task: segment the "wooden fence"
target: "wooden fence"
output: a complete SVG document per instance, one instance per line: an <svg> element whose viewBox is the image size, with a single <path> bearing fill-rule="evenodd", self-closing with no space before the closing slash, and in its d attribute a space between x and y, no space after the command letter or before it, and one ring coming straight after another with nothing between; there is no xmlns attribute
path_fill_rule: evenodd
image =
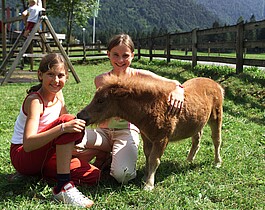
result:
<svg viewBox="0 0 265 210"><path fill-rule="evenodd" d="M89 59L102 59L107 58L107 51L106 47L99 42L98 42L94 44L89 44L83 45L85 44L72 44L68 45L68 47L64 44L62 44L64 50L68 49L68 57L72 60L81 60L85 61ZM24 57L29 57L30 61L30 65L29 68L30 70L34 70L34 65L35 61L39 62L44 54L43 53L42 49L39 45L35 43L33 46L31 53L27 54L29 53L24 54ZM50 44L51 49L55 52L59 52L58 47L54 44ZM6 48L8 53L10 51L13 45L11 44L7 44ZM0 44L0 54L2 58L0 61L0 65L4 59L2 53L2 48ZM19 68L24 69L24 60L22 60L22 62ZM19 49L17 49L16 51L15 49L15 54L12 59L15 59L15 55L19 53Z"/></svg>
<svg viewBox="0 0 265 210"><path fill-rule="evenodd" d="M139 59L142 57L149 57L151 61L154 57L161 58L165 58L169 63L171 59L187 60L191 61L193 68L197 65L198 61L215 62L234 64L236 65L236 72L239 73L243 71L243 65L265 67L265 60L261 59L255 59L244 56L249 52L254 52L258 49L265 49L265 20L262 21L259 21L247 23L242 22L236 25L201 30L195 29L189 32L179 33L171 33L164 35L154 37L142 38L137 40L136 51L136 55ZM87 44L71 45L69 46L68 55L71 58L80 58L84 60L88 58L106 58L106 44L99 42L95 44ZM2 22L2 29L6 28L6 25L17 21L21 21L21 16L19 17L12 17ZM8 45L5 40L2 44L1 48L2 58L6 56L6 49L8 49ZM2 37L7 37L6 29L2 31ZM215 52L219 52L218 56L212 54ZM263 34L263 35L258 38L257 34ZM226 55L219 56L222 53L226 53ZM38 49L36 49L35 53L38 53ZM183 53L176 53L176 51L181 52Z"/></svg>
<svg viewBox="0 0 265 210"><path fill-rule="evenodd" d="M245 54L249 51L254 52L255 50L265 48L265 40L257 39L257 33L262 33L265 27L265 21L258 21L244 24L243 22L236 25L202 30L195 29L190 32L169 34L153 37L144 38L137 40L138 60L143 56L149 57L151 61L154 57L165 58L169 63L171 59L188 60L192 61L192 67L196 66L198 61L215 62L235 64L237 73L243 72L243 65L265 67L265 61L262 59L255 59L245 58ZM234 53L235 57L227 56L211 56L212 52ZM172 53L177 50L183 51L183 55ZM148 49L148 53L147 51L143 49ZM189 52L191 52L189 56Z"/></svg>

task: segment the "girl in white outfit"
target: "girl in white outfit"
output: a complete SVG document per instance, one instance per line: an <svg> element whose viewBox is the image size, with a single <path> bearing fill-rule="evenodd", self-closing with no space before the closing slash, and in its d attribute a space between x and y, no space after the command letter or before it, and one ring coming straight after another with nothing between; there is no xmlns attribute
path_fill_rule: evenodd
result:
<svg viewBox="0 0 265 210"><path fill-rule="evenodd" d="M80 158L85 159L89 161L96 157L96 160L93 164L101 169L108 159L111 160L110 175L114 177L119 183L126 183L130 180L136 178L136 165L138 153L139 137L139 131L136 126L122 119L116 118L112 118L100 124L98 128L94 129L86 129L86 134L83 140L78 146L76 151L74 151L74 155L76 155ZM170 80L157 75L149 71L130 68L130 65L134 57L134 45L129 35L125 34L120 34L113 37L108 44L108 56L113 67L111 71L98 75L94 81L96 88L98 88L103 85L103 78L113 74L118 76L121 75L126 75L129 77L136 75L143 77L151 77L163 80ZM176 84L176 89L170 94L169 99L172 105L172 112L179 111L184 100L184 90L178 81L174 80Z"/></svg>

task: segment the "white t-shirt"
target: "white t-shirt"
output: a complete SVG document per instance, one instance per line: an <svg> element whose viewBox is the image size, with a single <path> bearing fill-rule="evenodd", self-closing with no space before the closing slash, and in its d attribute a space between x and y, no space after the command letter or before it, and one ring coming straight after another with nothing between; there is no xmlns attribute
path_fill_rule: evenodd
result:
<svg viewBox="0 0 265 210"><path fill-rule="evenodd" d="M60 115L61 110L62 106L62 102L58 99L56 103L51 106L47 107L44 107L44 109L43 113L40 117L38 132L39 132L48 125L59 117ZM27 116L24 111L24 103L26 99L25 97L25 99L22 106L20 110L20 112L15 123L13 137L12 135L11 143L16 144L23 144L23 138L25 125L27 117ZM30 93L32 94L38 94L38 95L42 101L43 101L42 97L37 93Z"/></svg>
<svg viewBox="0 0 265 210"><path fill-rule="evenodd" d="M28 11L29 15L27 19L27 22L31 22L36 23L38 22L39 16L40 11L42 11L42 7L39 6L35 4L35 5L32 6L28 8Z"/></svg>

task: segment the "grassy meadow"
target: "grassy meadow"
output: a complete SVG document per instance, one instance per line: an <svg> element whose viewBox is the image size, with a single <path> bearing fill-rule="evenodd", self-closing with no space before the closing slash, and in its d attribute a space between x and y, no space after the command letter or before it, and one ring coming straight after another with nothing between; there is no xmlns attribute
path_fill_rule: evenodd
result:
<svg viewBox="0 0 265 210"><path fill-rule="evenodd" d="M141 144L139 151L139 157L137 165L138 177L127 185L121 185L112 180L102 180L98 185L90 187L83 186L78 189L95 201L95 205L90 209L133 209L146 210L195 209L265 209L265 128L265 72L256 68L250 68L244 69L244 73L236 75L235 70L227 67L198 65L195 69L191 69L190 63L172 61L169 65L164 61L156 60L151 63L144 59L139 61L134 61L132 67L148 69L162 76L183 82L191 78L202 76L211 78L220 83L225 89L224 113L222 131L222 139L221 156L223 160L222 168L215 168L213 164L214 154L209 126L205 127L200 150L193 164L186 163L186 159L191 143L191 139L169 144L162 158L160 166L156 174L155 189L150 192L144 191L142 180L145 160ZM14 171L9 159L9 146L15 120L28 88L37 83L13 83L0 87L0 108L1 112L0 127L1 144L0 149L0 209L75 209L75 208L55 203L51 198L51 189L53 185L38 179L29 177L23 180L10 182L8 178ZM75 114L92 99L95 89L93 82L95 76L110 69L109 61L89 61L85 64L74 63L75 69L82 82L76 84L72 74L64 89L64 95L69 112Z"/></svg>

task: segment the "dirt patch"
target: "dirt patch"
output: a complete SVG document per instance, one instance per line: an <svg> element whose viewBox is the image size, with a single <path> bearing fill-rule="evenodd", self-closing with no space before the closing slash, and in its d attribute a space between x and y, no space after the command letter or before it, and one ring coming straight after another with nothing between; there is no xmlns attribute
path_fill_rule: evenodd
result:
<svg viewBox="0 0 265 210"><path fill-rule="evenodd" d="M16 72L15 70L11 76L11 78L9 78L8 83L25 83L38 82L37 76L37 72L35 71L16 70ZM4 76L0 76L0 83L2 83L2 81L3 81L5 77Z"/></svg>

